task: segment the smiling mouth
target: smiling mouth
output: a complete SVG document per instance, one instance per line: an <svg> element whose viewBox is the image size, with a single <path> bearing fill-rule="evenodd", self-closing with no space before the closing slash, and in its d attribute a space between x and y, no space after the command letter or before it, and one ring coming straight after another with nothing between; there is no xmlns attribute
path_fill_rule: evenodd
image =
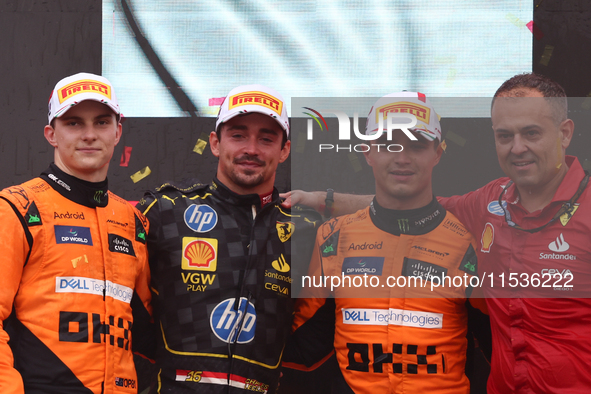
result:
<svg viewBox="0 0 591 394"><path fill-rule="evenodd" d="M246 166L255 167L263 166L265 163L261 160L257 158L252 157L244 158L245 157L234 160L234 163L238 165L242 165Z"/></svg>
<svg viewBox="0 0 591 394"><path fill-rule="evenodd" d="M535 163L532 161L528 161L526 162L513 162L513 165L519 167L527 166L527 165Z"/></svg>
<svg viewBox="0 0 591 394"><path fill-rule="evenodd" d="M400 171L393 171L389 172L393 175L404 176L409 176L414 174L413 172L409 171L402 171L398 170Z"/></svg>

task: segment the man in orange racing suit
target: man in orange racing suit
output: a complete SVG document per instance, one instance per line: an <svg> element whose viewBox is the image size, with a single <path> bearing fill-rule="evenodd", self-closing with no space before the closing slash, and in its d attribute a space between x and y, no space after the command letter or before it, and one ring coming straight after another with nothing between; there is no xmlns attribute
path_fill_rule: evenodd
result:
<svg viewBox="0 0 591 394"><path fill-rule="evenodd" d="M439 162L442 153L440 124L436 112L422 93L404 92L385 96L376 103L368 116L366 135L377 132L380 117L387 118L388 112L404 112L415 114L417 123L412 129L395 130L390 141L382 135L364 155L374 174L376 183L376 195L370 206L354 214L333 219L324 224L318 233L310 267L310 275L302 280L304 298L298 300L291 341L286 349L284 360L309 365L316 363L334 347L344 379L339 382L337 392L374 393L470 393L470 384L465 374L467 339L467 300L477 279L477 264L474 239L461 223L441 206L433 196L431 180L433 167ZM404 146L401 152L390 152L385 146L392 143ZM485 311L484 303L473 300L476 306Z"/></svg>
<svg viewBox="0 0 591 394"><path fill-rule="evenodd" d="M148 225L144 217L126 201L108 191L107 176L108 165L122 132L118 102L109 81L98 75L81 73L66 78L57 83L49 101L49 123L44 130L45 137L54 148L54 162L39 177L0 192L0 232L2 240L2 274L0 278L0 392L4 394L28 394L137 393L137 381L132 352L131 332L139 321L150 322L150 280L145 243Z"/></svg>

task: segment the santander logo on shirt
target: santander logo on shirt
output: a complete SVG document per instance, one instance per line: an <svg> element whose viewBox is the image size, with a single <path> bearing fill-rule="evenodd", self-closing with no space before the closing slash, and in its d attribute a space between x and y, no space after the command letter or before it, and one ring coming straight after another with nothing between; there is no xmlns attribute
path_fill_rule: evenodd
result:
<svg viewBox="0 0 591 394"><path fill-rule="evenodd" d="M562 233L548 245L549 250L557 253L548 253L540 252L539 258L545 260L576 260L576 256L568 253L562 253L570 250L570 245L566 242Z"/></svg>
<svg viewBox="0 0 591 394"><path fill-rule="evenodd" d="M551 251L556 252L564 252L568 250L569 250L570 246L564 239L562 232L559 237L557 237L555 241L551 242L548 246Z"/></svg>

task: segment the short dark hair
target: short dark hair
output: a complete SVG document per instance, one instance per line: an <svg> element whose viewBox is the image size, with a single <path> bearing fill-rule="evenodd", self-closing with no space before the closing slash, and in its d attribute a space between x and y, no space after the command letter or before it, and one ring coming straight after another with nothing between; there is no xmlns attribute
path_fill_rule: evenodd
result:
<svg viewBox="0 0 591 394"><path fill-rule="evenodd" d="M543 75L534 73L522 73L514 76L503 83L495 93L491 106L491 112L496 98L502 96L506 93L513 92L516 97L524 97L526 94L525 90L532 89L541 93L543 97L547 98L549 102L554 110L555 120L559 123L567 119L568 115L568 105L566 92L561 85L549 78Z"/></svg>

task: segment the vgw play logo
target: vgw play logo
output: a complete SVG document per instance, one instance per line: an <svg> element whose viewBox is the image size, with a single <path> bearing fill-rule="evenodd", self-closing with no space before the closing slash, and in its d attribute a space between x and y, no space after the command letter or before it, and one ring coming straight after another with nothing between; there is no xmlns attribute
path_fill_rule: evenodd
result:
<svg viewBox="0 0 591 394"><path fill-rule="evenodd" d="M388 142L392 140L392 130L401 130L411 141L416 141L417 137L409 130L417 125L417 117L411 113L379 110L375 112L376 117L377 129L374 133L368 134L360 132L359 127L359 114L355 112L353 118L353 133L359 140L366 141L374 141L381 137L386 132ZM392 152L402 152L403 146L399 144L370 143L348 144L340 144L319 143L319 152L326 151L366 152L370 150L370 147L377 147L378 151L382 149ZM338 141L351 141L351 120L345 112L336 110L323 110L323 112L336 115L338 122ZM302 107L311 112L303 112L312 118L307 120L307 140L313 140L314 128L314 120L319 127L321 131L328 131L328 127L325 119L320 112L308 107ZM384 130L384 114L386 117L386 126ZM369 124L370 119L366 120Z"/></svg>

